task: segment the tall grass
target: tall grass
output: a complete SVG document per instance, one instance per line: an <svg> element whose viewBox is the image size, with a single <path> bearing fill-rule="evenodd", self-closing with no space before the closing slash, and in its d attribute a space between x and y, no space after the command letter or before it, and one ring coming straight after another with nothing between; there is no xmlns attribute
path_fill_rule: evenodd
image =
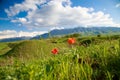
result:
<svg viewBox="0 0 120 80"><path fill-rule="evenodd" d="M120 40L117 39L113 40L105 40L99 43L93 43L93 42L86 46L82 45L83 44L79 45L79 41L78 40L77 44L73 45L73 47L69 47L69 46L64 38L62 43L62 39L58 39L57 42L53 42L57 40L50 38L52 39L45 40L35 41L37 40L30 41L26 41L19 44L15 47L13 48L11 52L9 52L9 56L13 56L8 58L9 59L13 58L13 64L9 64L5 66L1 66L0 69L0 80L118 80L120 79L119 74L120 76ZM51 53L51 49L55 47L58 47L59 51L60 52L56 55L54 55ZM21 55L23 57L20 57L20 53ZM5 59L3 59L5 62L6 56Z"/></svg>

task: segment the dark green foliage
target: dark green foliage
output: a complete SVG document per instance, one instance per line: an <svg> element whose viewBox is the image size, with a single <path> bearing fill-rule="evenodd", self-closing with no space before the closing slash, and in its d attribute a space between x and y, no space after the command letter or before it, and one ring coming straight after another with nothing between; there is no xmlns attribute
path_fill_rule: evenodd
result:
<svg viewBox="0 0 120 80"><path fill-rule="evenodd" d="M120 80L120 75L119 77L120 73L120 56L116 56L114 55L112 56L113 55L109 56L107 62L108 60L107 65L108 66L106 66L108 70L113 76L113 78L117 77L116 78L118 77Z"/></svg>
<svg viewBox="0 0 120 80"><path fill-rule="evenodd" d="M92 42L92 40L90 39L84 39L86 40L82 40L80 43L80 45L87 46L91 44Z"/></svg>
<svg viewBox="0 0 120 80"><path fill-rule="evenodd" d="M81 36L81 34L79 33L72 33L74 34L65 35L64 38L75 37L76 37L76 38Z"/></svg>
<svg viewBox="0 0 120 80"><path fill-rule="evenodd" d="M101 34L98 34L97 37L101 37Z"/></svg>
<svg viewBox="0 0 120 80"><path fill-rule="evenodd" d="M8 43L8 47L13 48L19 43Z"/></svg>

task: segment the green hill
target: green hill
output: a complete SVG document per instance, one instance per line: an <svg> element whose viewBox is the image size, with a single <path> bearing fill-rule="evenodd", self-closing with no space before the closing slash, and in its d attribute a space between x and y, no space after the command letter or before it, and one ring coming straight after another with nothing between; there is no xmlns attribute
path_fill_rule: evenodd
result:
<svg viewBox="0 0 120 80"><path fill-rule="evenodd" d="M55 37L47 39L35 40L30 40L17 42L1 43L0 44L0 52L2 52L0 55L0 80L19 80L17 79L24 80L73 80L115 80L119 80L120 71L119 66L120 68L120 37L119 35L107 36L100 35L96 36L86 37L76 36L72 36L75 34L73 34L62 37ZM73 37L76 39L76 43L72 45L67 44L67 40L69 37ZM58 54L55 55L50 52L54 48L58 48Z"/></svg>
<svg viewBox="0 0 120 80"><path fill-rule="evenodd" d="M52 39L47 39L49 40L31 40L18 42L6 43L6 51L1 50L1 52L3 52L0 57L3 58L8 58L8 61L10 57L18 59L21 61L27 61L31 60L29 61L33 60L46 58L48 57L49 59L51 55L51 51L54 47L58 47L56 48L61 49L61 45L63 49L65 47L67 46L66 43L56 43L56 41Z"/></svg>

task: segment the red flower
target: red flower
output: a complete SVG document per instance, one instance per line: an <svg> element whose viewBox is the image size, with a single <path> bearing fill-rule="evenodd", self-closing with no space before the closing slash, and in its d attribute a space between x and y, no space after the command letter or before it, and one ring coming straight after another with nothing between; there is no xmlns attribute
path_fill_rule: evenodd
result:
<svg viewBox="0 0 120 80"><path fill-rule="evenodd" d="M75 38L68 38L68 42L70 45L75 43Z"/></svg>
<svg viewBox="0 0 120 80"><path fill-rule="evenodd" d="M54 54L58 54L58 50L59 49L56 48L52 49L51 53L52 52Z"/></svg>

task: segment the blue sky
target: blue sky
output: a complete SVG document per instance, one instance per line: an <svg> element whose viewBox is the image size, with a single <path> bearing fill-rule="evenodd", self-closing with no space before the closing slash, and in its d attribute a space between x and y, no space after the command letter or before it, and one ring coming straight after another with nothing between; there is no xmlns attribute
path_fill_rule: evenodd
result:
<svg viewBox="0 0 120 80"><path fill-rule="evenodd" d="M79 26L91 27L92 26L98 27L101 26L109 26L120 27L120 16L119 18L120 10L120 0L0 0L0 39L4 38L13 37L29 36L33 36L44 33L47 31L54 29L73 28Z"/></svg>

